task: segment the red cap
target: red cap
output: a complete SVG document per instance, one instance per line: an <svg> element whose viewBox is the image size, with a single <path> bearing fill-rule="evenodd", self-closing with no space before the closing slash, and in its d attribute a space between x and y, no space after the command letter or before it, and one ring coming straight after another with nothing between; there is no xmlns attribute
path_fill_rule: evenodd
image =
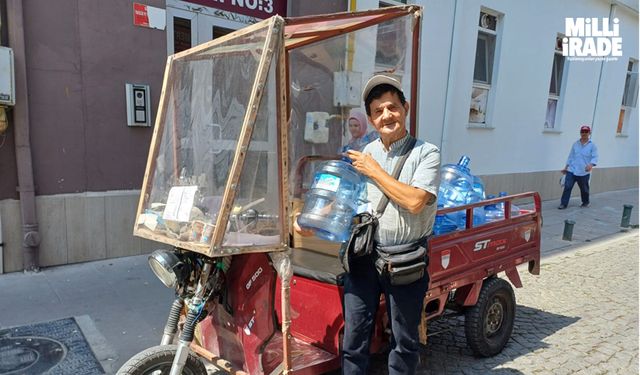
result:
<svg viewBox="0 0 640 375"><path fill-rule="evenodd" d="M581 131L586 131L591 132L591 128L589 126L585 125L581 126L580 131L583 132Z"/></svg>

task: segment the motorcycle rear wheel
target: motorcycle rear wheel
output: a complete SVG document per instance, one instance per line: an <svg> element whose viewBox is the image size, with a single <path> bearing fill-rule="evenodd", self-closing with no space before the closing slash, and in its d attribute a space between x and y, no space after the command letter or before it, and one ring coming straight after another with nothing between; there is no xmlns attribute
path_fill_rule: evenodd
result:
<svg viewBox="0 0 640 375"><path fill-rule="evenodd" d="M137 354L130 359L118 370L117 375L169 375L177 349L177 345L159 345L147 349ZM183 375L207 375L207 370L201 360L194 353L189 353L187 360L182 372Z"/></svg>

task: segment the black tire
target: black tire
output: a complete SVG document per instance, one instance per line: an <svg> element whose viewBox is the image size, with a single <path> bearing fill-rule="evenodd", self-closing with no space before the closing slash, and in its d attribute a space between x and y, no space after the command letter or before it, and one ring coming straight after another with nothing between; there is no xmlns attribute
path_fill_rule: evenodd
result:
<svg viewBox="0 0 640 375"><path fill-rule="evenodd" d="M484 281L477 304L467 309L465 313L465 332L467 343L476 356L489 357L500 353L510 338L513 329L516 303L513 289L507 281L499 278L491 278Z"/></svg>
<svg viewBox="0 0 640 375"><path fill-rule="evenodd" d="M161 345L149 348L137 354L130 359L118 370L117 375L168 375L170 371L177 349L177 345ZM194 353L190 352L182 373L184 375L207 375L207 371L204 364Z"/></svg>

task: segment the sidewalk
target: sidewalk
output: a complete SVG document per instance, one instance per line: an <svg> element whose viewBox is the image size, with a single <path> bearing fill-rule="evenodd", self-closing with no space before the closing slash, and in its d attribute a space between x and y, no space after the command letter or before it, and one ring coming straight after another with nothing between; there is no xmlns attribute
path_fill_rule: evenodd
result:
<svg viewBox="0 0 640 375"><path fill-rule="evenodd" d="M0 329L30 323L47 321L70 317L76 317L87 339L107 373L114 373L125 361L138 352L159 343L170 305L173 299L173 292L162 285L153 274L147 264L145 255L43 269L39 274L12 273L0 276ZM631 224L638 225L638 189L593 194L590 208L579 208L579 198L572 199L567 210L557 210L558 200L543 202L542 257L580 249L586 243L615 238L620 232L620 224L624 203L633 205ZM572 242L561 240L565 219L575 220Z"/></svg>
<svg viewBox="0 0 640 375"><path fill-rule="evenodd" d="M613 234L620 233L620 224L622 217L623 205L628 204L633 205L630 225L638 225L638 221L640 209L638 205L639 193L638 189L625 190L601 193L591 195L590 208L580 208L581 201L579 197L573 197L570 201L568 208L564 210L558 210L559 200L545 201L542 206L543 223L541 252L543 257L584 245L585 242L591 242ZM565 219L575 220L572 242L562 240Z"/></svg>

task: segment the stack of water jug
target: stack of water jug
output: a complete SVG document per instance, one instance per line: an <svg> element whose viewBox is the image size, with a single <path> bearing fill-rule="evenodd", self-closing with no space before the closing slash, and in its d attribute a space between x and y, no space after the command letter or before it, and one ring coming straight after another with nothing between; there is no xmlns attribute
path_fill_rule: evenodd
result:
<svg viewBox="0 0 640 375"><path fill-rule="evenodd" d="M366 179L349 163L339 160L325 162L315 174L313 183L305 198L303 210L297 221L302 228L314 230L317 236L328 241L343 242L349 238L353 219L366 194ZM438 198L438 208L456 207L485 200L484 184L480 178L471 174L469 167L470 158L463 155L457 164L449 164L442 166ZM433 233L438 235L466 228L466 209L451 213L436 216ZM504 218L504 203L473 208L473 226ZM518 215L519 209L512 204L512 216ZM499 196L506 196L507 192L500 192ZM489 195L489 199L495 196Z"/></svg>
<svg viewBox="0 0 640 375"><path fill-rule="evenodd" d="M469 168L470 157L463 155L457 164L448 164L441 167L441 182L439 187L438 202L438 208L442 208L455 207L467 204L479 202L485 199L484 185L480 178L472 174ZM466 210L462 210L447 214L436 216L433 231L434 235L438 235L450 232L459 229L464 229L466 225ZM473 223L474 227L482 224L486 222L498 220L504 218L504 205L502 203L473 208ZM520 210L512 204L512 212L516 214ZM507 192L501 192L498 196L506 196ZM496 198L492 194L486 198Z"/></svg>

